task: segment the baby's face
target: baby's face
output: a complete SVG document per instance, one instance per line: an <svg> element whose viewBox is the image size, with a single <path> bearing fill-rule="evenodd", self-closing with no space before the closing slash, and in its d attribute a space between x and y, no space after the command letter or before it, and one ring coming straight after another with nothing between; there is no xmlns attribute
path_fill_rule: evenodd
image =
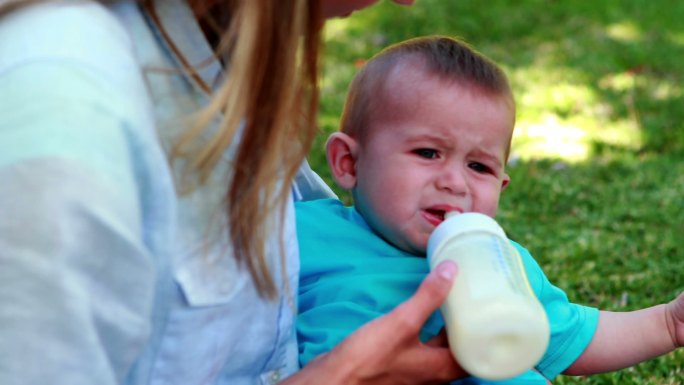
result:
<svg viewBox="0 0 684 385"><path fill-rule="evenodd" d="M388 83L391 90L370 119L367 136L358 155L356 167L357 181L353 193L356 206L370 224L383 238L404 250L417 254L425 253L428 238L436 226L443 221L445 212L450 211L481 213L495 217L501 192L510 179L504 172L505 160L514 124L514 112L511 101L502 97L494 97L461 85L404 69L390 76Z"/></svg>

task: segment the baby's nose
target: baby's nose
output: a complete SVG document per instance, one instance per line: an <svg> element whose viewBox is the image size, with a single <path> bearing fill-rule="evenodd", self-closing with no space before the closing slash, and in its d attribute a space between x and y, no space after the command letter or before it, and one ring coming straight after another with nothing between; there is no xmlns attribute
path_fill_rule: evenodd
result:
<svg viewBox="0 0 684 385"><path fill-rule="evenodd" d="M451 168L446 168L441 172L436 181L437 187L438 189L447 191L453 194L461 194L467 192L467 187L465 171L459 168L455 167L449 167Z"/></svg>

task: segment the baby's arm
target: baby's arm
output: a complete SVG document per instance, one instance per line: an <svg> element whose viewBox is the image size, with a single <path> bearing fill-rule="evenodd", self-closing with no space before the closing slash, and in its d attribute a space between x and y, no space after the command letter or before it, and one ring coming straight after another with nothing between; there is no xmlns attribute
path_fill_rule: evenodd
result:
<svg viewBox="0 0 684 385"><path fill-rule="evenodd" d="M632 312L615 312L601 311L597 329L591 342L583 354L563 373L571 375L585 375L611 371L622 369L664 354L684 345L684 292L671 302Z"/></svg>

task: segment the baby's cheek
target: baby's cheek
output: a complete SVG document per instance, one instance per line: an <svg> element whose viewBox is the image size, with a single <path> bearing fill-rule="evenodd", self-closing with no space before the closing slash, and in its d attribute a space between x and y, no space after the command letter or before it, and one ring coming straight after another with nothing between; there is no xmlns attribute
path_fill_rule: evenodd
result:
<svg viewBox="0 0 684 385"><path fill-rule="evenodd" d="M497 215L500 194L497 192L491 192L478 201L473 209L474 212L477 212L494 218Z"/></svg>

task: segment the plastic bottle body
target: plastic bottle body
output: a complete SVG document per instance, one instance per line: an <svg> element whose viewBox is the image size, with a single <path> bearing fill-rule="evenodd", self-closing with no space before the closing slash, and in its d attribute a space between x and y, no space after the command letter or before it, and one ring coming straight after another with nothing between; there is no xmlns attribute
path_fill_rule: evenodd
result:
<svg viewBox="0 0 684 385"><path fill-rule="evenodd" d="M520 255L507 239L503 231L494 220L481 214L468 213L450 217L437 228L431 237L428 246L428 257L432 268L447 258L456 261L459 267L459 274L442 308L451 350L461 365L471 374L485 379L498 380L513 377L533 367L541 358L546 350L549 338L549 326L545 311L530 288Z"/></svg>

